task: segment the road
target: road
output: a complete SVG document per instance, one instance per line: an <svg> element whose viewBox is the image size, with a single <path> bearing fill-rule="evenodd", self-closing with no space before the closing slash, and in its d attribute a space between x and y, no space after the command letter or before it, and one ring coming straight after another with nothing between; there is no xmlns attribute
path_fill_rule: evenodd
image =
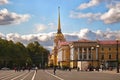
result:
<svg viewBox="0 0 120 80"><path fill-rule="evenodd" d="M107 72L103 71L105 72L79 72L81 71L77 72L76 70L68 71L57 70L55 75L53 74L53 70L38 70L37 72L33 70L30 71L30 72L26 70L26 71L15 72L14 70L4 71L0 70L0 80L120 80L120 73L109 72L105 71Z"/></svg>

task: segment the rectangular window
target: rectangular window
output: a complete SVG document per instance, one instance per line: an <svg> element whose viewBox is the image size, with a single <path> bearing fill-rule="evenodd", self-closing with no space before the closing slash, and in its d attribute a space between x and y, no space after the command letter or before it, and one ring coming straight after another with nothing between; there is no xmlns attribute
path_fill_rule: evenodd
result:
<svg viewBox="0 0 120 80"><path fill-rule="evenodd" d="M80 59L82 59L82 54L79 55Z"/></svg>
<svg viewBox="0 0 120 80"><path fill-rule="evenodd" d="M104 48L100 48L102 49L103 52L104 50Z"/></svg>
<svg viewBox="0 0 120 80"><path fill-rule="evenodd" d="M104 54L102 54L101 57L102 60L104 60Z"/></svg>
<svg viewBox="0 0 120 80"><path fill-rule="evenodd" d="M109 53L109 59L113 58L112 57L111 53L110 55Z"/></svg>
<svg viewBox="0 0 120 80"><path fill-rule="evenodd" d="M89 54L89 59L91 59L91 54Z"/></svg>
<svg viewBox="0 0 120 80"><path fill-rule="evenodd" d="M111 51L111 48L109 48L109 51Z"/></svg>
<svg viewBox="0 0 120 80"><path fill-rule="evenodd" d="M84 59L86 59L86 55L84 53Z"/></svg>

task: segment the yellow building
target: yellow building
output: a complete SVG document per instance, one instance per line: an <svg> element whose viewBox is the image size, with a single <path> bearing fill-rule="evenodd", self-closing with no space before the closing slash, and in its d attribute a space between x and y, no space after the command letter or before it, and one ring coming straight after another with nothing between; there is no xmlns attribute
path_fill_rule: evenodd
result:
<svg viewBox="0 0 120 80"><path fill-rule="evenodd" d="M108 40L108 41L103 40L101 41L92 41L83 39L83 40L68 42L70 43L66 42L62 42L58 45L60 45L58 52L58 61L59 65L57 65L61 67L65 66L68 67L75 68L79 67L81 71L82 70L87 70L87 69L90 65L94 67L94 68L99 67L102 65L104 68L108 68L111 67L116 68L116 57L117 49L116 51L117 46L117 42L115 41ZM120 43L119 41L118 46L118 54L119 56L118 57L120 61L120 46L119 48Z"/></svg>
<svg viewBox="0 0 120 80"><path fill-rule="evenodd" d="M91 41L83 39L84 40L75 41L71 42L70 45L70 66L71 68L75 68L79 67L81 71L82 70L87 68L89 64L92 64L93 67L94 65L97 66L98 60L98 48L95 46L97 46L97 42L95 41Z"/></svg>
<svg viewBox="0 0 120 80"><path fill-rule="evenodd" d="M116 40L110 40L104 41L106 40L102 41L98 41L99 45L100 45L99 50L99 64L102 64L106 67L111 67L115 68L116 67L116 63L117 59L116 60L117 56L117 51L118 53L118 58L120 62L120 41L117 42ZM117 48L118 48L118 49L117 50Z"/></svg>
<svg viewBox="0 0 120 80"><path fill-rule="evenodd" d="M54 57L55 56L51 53L48 57L48 65L49 67L53 67Z"/></svg>
<svg viewBox="0 0 120 80"><path fill-rule="evenodd" d="M58 67L61 68L69 68L70 66L70 51L69 42L63 42L59 43L60 47L59 45L58 52Z"/></svg>
<svg viewBox="0 0 120 80"><path fill-rule="evenodd" d="M117 59L117 52L118 54L118 58L120 63L120 41L112 40L114 41L110 40L106 40L108 41L104 40L98 41L99 40L94 41L82 39L82 40L67 42L64 37L64 36L61 31L60 16L60 11L58 7L58 29L56 34L54 38L54 48L53 48L51 56L49 60L49 64L54 66L58 66L62 68L65 67L75 68L79 67L81 71L82 70L86 70L89 66L98 67L102 66L101 65L105 68L111 67L115 68L118 60Z"/></svg>

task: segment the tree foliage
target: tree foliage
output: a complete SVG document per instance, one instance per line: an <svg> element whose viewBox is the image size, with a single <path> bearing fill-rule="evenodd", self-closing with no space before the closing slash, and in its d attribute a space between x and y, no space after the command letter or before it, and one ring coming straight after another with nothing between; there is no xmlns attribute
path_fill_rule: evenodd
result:
<svg viewBox="0 0 120 80"><path fill-rule="evenodd" d="M30 56L33 62L32 61L33 64L42 68L46 66L48 62L48 57L49 51L47 50L36 41L31 43L30 43L27 45L28 53Z"/></svg>
<svg viewBox="0 0 120 80"><path fill-rule="evenodd" d="M29 43L26 47L21 43L20 42L14 43L13 41L9 41L2 39L0 39L0 68L5 67L14 68L12 67L18 66L22 66L20 67L25 66L34 66L32 65L41 66L45 66L47 63L47 59L49 52L47 49L43 48L44 47L40 45L37 41Z"/></svg>

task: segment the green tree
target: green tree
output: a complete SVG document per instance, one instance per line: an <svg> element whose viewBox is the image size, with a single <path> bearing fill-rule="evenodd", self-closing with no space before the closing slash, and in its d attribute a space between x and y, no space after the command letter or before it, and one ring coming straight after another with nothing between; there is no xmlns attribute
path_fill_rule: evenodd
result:
<svg viewBox="0 0 120 80"><path fill-rule="evenodd" d="M48 58L49 51L39 44L37 41L29 43L26 48L22 43L19 42L15 43L12 41L8 41L0 38L0 68L3 67L8 67L13 68L15 66L22 66L20 67L25 66L30 66L34 64L34 65L39 66L41 65L41 67L45 67L46 64L47 66Z"/></svg>
<svg viewBox="0 0 120 80"><path fill-rule="evenodd" d="M46 49L42 47L44 46L41 46L36 40L35 42L29 43L27 46L28 52L32 60L33 64L42 68L42 67L46 67L44 66L46 65L48 61L48 57L49 51Z"/></svg>
<svg viewBox="0 0 120 80"><path fill-rule="evenodd" d="M8 67L13 68L15 66L25 66L26 62L30 63L31 61L30 57L29 56L26 48L22 43L18 42L16 44L12 42L14 41L9 41L2 39L0 39L0 49L1 47L0 54L0 68L3 67Z"/></svg>

